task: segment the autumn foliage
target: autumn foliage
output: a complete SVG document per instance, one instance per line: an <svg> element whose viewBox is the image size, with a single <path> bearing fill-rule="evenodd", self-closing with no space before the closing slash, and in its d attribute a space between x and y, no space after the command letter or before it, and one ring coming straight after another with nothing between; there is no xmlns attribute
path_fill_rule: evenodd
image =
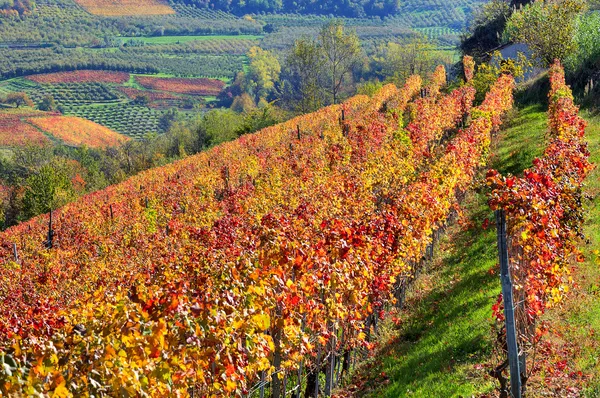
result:
<svg viewBox="0 0 600 398"><path fill-rule="evenodd" d="M74 0L92 14L103 16L126 16L149 15L164 15L175 14L175 12L167 3L160 0Z"/></svg>
<svg viewBox="0 0 600 398"><path fill-rule="evenodd" d="M493 189L490 195L490 204L493 209L505 209L507 216L510 245L509 250L516 301L522 303L517 307L518 330L521 330L519 344L526 350L538 341L544 330L538 320L546 309L560 302L569 290L571 269L575 261L582 261L583 257L577 246L582 234L583 217L582 192L583 181L592 169L584 136L586 123L578 114L578 107L574 106L572 92L565 83L564 70L557 60L550 69L551 89L549 95L549 126L546 149L541 157L534 160L532 168L525 171L522 177L504 176L493 170L488 173L488 183ZM501 296L492 310L499 321L504 319Z"/></svg>
<svg viewBox="0 0 600 398"><path fill-rule="evenodd" d="M91 121L77 117L69 116L51 116L47 117L38 117L26 119L28 122L58 139L68 145L79 146L85 145L89 147L98 148L105 148L111 146L117 146L128 140L129 138Z"/></svg>
<svg viewBox="0 0 600 398"><path fill-rule="evenodd" d="M136 76L137 82L142 86L147 89L171 92L183 94L196 95L200 95L204 96L209 95L217 95L222 91L225 86L224 82L220 80L203 78L162 78L147 76Z"/></svg>
<svg viewBox="0 0 600 398"><path fill-rule="evenodd" d="M30 144L39 145L51 142L40 130L22 120L30 116L36 116L40 113L33 112L29 113L25 112L10 112L4 111L0 113L0 146L22 146Z"/></svg>
<svg viewBox="0 0 600 398"><path fill-rule="evenodd" d="M42 84L76 83L90 83L95 82L121 84L126 83L130 78L129 73L123 72L84 70L79 71L74 71L32 75L26 78L30 80Z"/></svg>
<svg viewBox="0 0 600 398"><path fill-rule="evenodd" d="M146 96L150 102L165 100L181 100L183 97L166 92L160 92L144 90L140 90L135 88L127 87L118 87L119 91L123 92L128 98L134 100L140 96Z"/></svg>
<svg viewBox="0 0 600 398"><path fill-rule="evenodd" d="M475 74L475 69L476 65L475 61L473 57L467 55L463 57L463 63L464 73L465 79L467 83L471 81L473 78Z"/></svg>
<svg viewBox="0 0 600 398"><path fill-rule="evenodd" d="M461 89L447 95L437 94L423 106L446 105L448 119L436 122L435 147L403 129L404 119L421 125L419 111L411 116L406 107L421 90L421 78L411 78L402 89L386 85L375 97L357 96L345 102L264 130L168 166L146 172L123 183L88 196L55 212L53 249L45 249L42 244L48 233L48 216L42 216L0 234L0 331L0 348L8 365L0 369L0 392L53 393L57 396L124 393L129 395L166 396L186 395L190 386L201 396L242 395L259 379L259 373L295 372L302 362L308 371L322 367L327 349L340 355L353 347L370 347L366 333L373 319L383 315L384 303L393 302L398 289L411 278L436 229L442 227L457 204L457 195L470 187L477 170L485 161L496 119L512 106L513 79L504 75L491 90L484 104L497 104L491 111L470 110L471 92ZM472 113L470 126L458 129L459 113ZM19 260L14 259L13 244L17 245Z"/></svg>

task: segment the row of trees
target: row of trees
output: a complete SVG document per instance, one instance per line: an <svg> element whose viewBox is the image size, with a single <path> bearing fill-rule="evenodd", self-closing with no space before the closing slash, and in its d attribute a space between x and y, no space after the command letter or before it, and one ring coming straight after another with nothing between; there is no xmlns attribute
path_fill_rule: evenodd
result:
<svg viewBox="0 0 600 398"><path fill-rule="evenodd" d="M223 10L237 14L257 13L266 12L281 12L307 14L318 14L342 16L349 17L380 16L384 16L396 13L400 6L400 0L326 0L322 1L306 0L178 0L183 3L213 9Z"/></svg>
<svg viewBox="0 0 600 398"><path fill-rule="evenodd" d="M379 47L372 57L367 57L355 32L347 30L341 20L332 20L323 26L316 37L305 36L297 40L285 54L277 54L254 46L247 55L250 61L246 72L238 73L234 83L220 95L221 105L230 106L235 110L246 110L273 102L287 110L299 113L307 113L326 105L338 103L344 98L356 92L357 86L373 80L394 82L399 85L412 74L428 75L438 63L451 63L428 39L422 36L416 36L413 40L401 43L389 42Z"/></svg>

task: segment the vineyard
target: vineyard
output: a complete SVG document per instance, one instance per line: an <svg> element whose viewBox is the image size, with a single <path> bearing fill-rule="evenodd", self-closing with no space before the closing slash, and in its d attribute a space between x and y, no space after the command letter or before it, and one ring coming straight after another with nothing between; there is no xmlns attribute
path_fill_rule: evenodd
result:
<svg viewBox="0 0 600 398"><path fill-rule="evenodd" d="M119 72L98 71L84 70L79 71L65 72L35 75L27 77L30 80L42 84L76 83L107 83L122 84L128 82L130 78L129 73Z"/></svg>
<svg viewBox="0 0 600 398"><path fill-rule="evenodd" d="M70 146L80 146L84 145L94 148L98 147L105 148L109 146L116 146L126 141L126 137L96 123L77 117L62 116L56 113L14 109L0 110L0 147L10 147L47 144L53 141L58 141Z"/></svg>
<svg viewBox="0 0 600 398"><path fill-rule="evenodd" d="M126 16L149 15L164 15L175 14L175 11L168 5L158 0L78 0L74 0L92 14L102 16Z"/></svg>
<svg viewBox="0 0 600 398"><path fill-rule="evenodd" d="M65 143L66 145L79 146L85 145L91 147L104 148L112 146L117 146L125 142L127 138L105 127L90 121L76 117L60 116L51 116L49 117L40 117L26 119L29 123L46 132Z"/></svg>
<svg viewBox="0 0 600 398"><path fill-rule="evenodd" d="M29 144L38 145L44 144L49 142L49 139L39 130L23 121L23 118L40 115L36 112L30 113L14 112L0 111L0 146L21 146Z"/></svg>
<svg viewBox="0 0 600 398"><path fill-rule="evenodd" d="M161 111L143 106L133 105L126 103L119 103L117 104L108 104L104 106L76 106L65 108L65 114L79 116L107 127L122 134L136 138L140 138L150 132L156 132L161 131L159 124L159 120L162 113Z"/></svg>
<svg viewBox="0 0 600 398"><path fill-rule="evenodd" d="M10 372L0 375L0 386L6 392L20 390L82 395L125 389L131 395L146 393L155 396L185 394L190 387L201 395L248 393L262 380L272 382L273 397L289 386L316 386L327 393L355 348L371 346L369 335L389 303L398 302L431 243L434 232L445 225L461 195L471 184L488 151L491 133L498 129L501 115L512 106L513 78L502 75L480 108L471 109L475 92L469 85L444 95L439 90L446 79L443 67L438 69L426 97L412 101L420 93L421 79L413 76L401 90L388 85L372 98L360 96L221 146L166 167L148 172L54 212L49 235L47 215L16 227L1 235L3 266L8 270L0 278L3 348ZM29 368L26 386L18 384L18 375ZM319 387L318 375L326 373L326 385ZM14 289L17 280L26 290Z"/></svg>
<svg viewBox="0 0 600 398"><path fill-rule="evenodd" d="M51 96L63 114L87 119L122 134L139 139L149 133L164 132L164 127L160 123L161 116L169 109L174 107L182 109L180 117L187 120L195 116L193 109L194 105L206 101L207 97L218 94L225 85L222 81L209 79L193 79L159 78L148 76L139 76L121 72L85 71L78 71L29 76L25 78L17 78L0 82L0 95L4 96L12 92L26 92L35 104L40 104L46 96ZM142 84L154 90L142 89ZM140 96L144 102L138 103ZM31 127L22 127L28 131Z"/></svg>
<svg viewBox="0 0 600 398"><path fill-rule="evenodd" d="M155 90L184 94L206 96L214 96L219 94L225 86L223 81L212 79L204 79L164 78L160 78L145 76L136 76L136 81L145 88Z"/></svg>
<svg viewBox="0 0 600 398"><path fill-rule="evenodd" d="M502 176L495 170L488 171L487 182L493 189L490 195L490 204L493 209L501 209L506 213L510 245L508 249L514 286L515 301L519 303L516 310L516 320L521 362L534 358L536 350L543 335L547 333L547 326L539 320L547 309L559 304L569 291L573 280L571 274L574 261L583 262L584 258L578 246L583 236L584 209L582 205L584 180L594 168L589 161L590 156L585 139L586 122L578 115L579 109L575 106L571 90L565 83L564 70L557 60L549 71L550 81L548 121L549 128L547 145L542 156L534 160L533 167L525 171L523 177ZM501 295L492 310L499 323L503 322L505 315L503 298ZM495 370L497 378L502 382L501 370L504 365L500 365ZM527 367L521 370L522 378L528 379ZM502 326L502 332L506 334L506 328Z"/></svg>

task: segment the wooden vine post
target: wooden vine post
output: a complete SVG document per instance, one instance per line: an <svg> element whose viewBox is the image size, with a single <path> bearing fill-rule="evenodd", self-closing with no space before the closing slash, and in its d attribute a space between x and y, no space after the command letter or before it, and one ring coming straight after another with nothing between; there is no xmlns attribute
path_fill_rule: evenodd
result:
<svg viewBox="0 0 600 398"><path fill-rule="evenodd" d="M47 239L46 244L46 248L48 249L52 249L53 247L53 240L54 236L53 225L53 213L51 209L50 214L49 223Z"/></svg>
<svg viewBox="0 0 600 398"><path fill-rule="evenodd" d="M515 321L513 293L513 287L510 274L506 225L506 215L504 210L496 210L497 233L499 256L501 271L501 281L504 306L505 324L510 375L511 396L514 398L521 398L521 381L520 362Z"/></svg>

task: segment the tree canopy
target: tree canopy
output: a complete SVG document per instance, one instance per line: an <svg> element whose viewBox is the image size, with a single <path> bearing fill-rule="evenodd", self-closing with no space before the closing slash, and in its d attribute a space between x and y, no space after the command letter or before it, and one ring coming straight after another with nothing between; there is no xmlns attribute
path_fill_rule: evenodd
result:
<svg viewBox="0 0 600 398"><path fill-rule="evenodd" d="M179 2L206 8L222 10L237 14L271 12L281 12L290 13L331 15L349 17L380 16L384 16L396 13L400 6L400 0L326 0L322 1L306 0L189 0L178 0Z"/></svg>
<svg viewBox="0 0 600 398"><path fill-rule="evenodd" d="M510 40L524 43L528 45L538 59L545 65L549 65L556 59L564 60L577 51L577 43L575 39L577 28L576 24L579 16L586 8L586 0L554 0L542 1L538 0L514 12L508 21L505 33Z"/></svg>

